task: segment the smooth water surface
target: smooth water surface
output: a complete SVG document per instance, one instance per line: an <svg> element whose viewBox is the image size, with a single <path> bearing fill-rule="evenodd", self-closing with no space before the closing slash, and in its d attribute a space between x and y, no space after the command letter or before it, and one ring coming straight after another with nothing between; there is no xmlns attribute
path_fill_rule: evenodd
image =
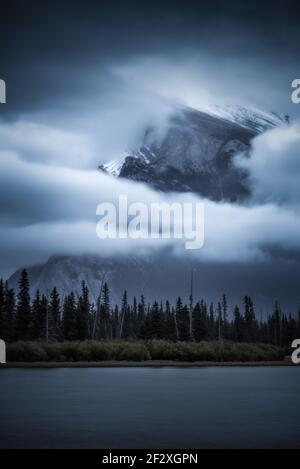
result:
<svg viewBox="0 0 300 469"><path fill-rule="evenodd" d="M0 369L0 447L51 448L200 448L225 447L300 447L300 367L212 367L208 368L88 368L24 369Z"/></svg>

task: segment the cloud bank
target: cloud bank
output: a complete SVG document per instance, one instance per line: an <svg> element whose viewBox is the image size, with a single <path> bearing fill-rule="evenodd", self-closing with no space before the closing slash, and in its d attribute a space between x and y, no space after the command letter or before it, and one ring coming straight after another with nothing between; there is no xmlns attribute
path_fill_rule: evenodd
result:
<svg viewBox="0 0 300 469"><path fill-rule="evenodd" d="M127 194L130 202L167 202L202 201L205 205L205 243L203 249L192 252L196 259L212 262L246 262L271 260L276 251L300 252L300 236L299 186L300 168L298 152L300 137L298 125L274 129L256 138L253 142L253 149L249 158L238 156L236 164L248 170L252 189L252 197L243 205L202 200L194 194L165 194L155 191L144 185L111 177L97 171L74 166L71 148L84 151L87 161L90 157L91 144L86 136L78 137L46 126L40 127L32 123L0 124L1 145L0 150L0 234L1 238L0 253L3 272L7 274L22 265L44 261L52 254L76 254L89 253L105 256L120 254L145 253L167 248L173 250L174 255L186 255L182 240L119 240L100 240L96 235L96 207L101 202L111 202L117 204L119 194ZM69 152L70 161L65 156L66 148ZM79 145L86 140L88 145ZM26 136L23 144L24 131Z"/></svg>

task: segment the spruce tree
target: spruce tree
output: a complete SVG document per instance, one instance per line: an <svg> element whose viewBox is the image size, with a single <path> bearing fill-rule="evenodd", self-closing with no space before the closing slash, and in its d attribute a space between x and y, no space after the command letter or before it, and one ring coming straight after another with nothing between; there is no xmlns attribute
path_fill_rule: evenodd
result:
<svg viewBox="0 0 300 469"><path fill-rule="evenodd" d="M31 337L33 340L37 340L40 338L43 326L41 318L41 299L39 290L37 290L34 299L32 303L32 321L30 327L31 331L30 332Z"/></svg>
<svg viewBox="0 0 300 469"><path fill-rule="evenodd" d="M0 338L7 342L11 342L14 338L14 327L15 305L15 298L13 289L9 288L7 282L4 283L2 279L0 279Z"/></svg>
<svg viewBox="0 0 300 469"><path fill-rule="evenodd" d="M61 320L60 299L59 294L55 285L50 294L50 299L48 311L49 333L50 340L53 341L62 340Z"/></svg>
<svg viewBox="0 0 300 469"><path fill-rule="evenodd" d="M4 288L4 283L2 279L0 279L0 339L1 339L5 340L4 335L5 337L5 318L4 320L5 312L5 307Z"/></svg>
<svg viewBox="0 0 300 469"><path fill-rule="evenodd" d="M16 329L16 340L27 340L29 337L29 328L31 320L31 310L29 288L29 282L28 275L26 269L23 269L20 276L19 283L19 288L17 306Z"/></svg>
<svg viewBox="0 0 300 469"><path fill-rule="evenodd" d="M151 334L152 338L159 339L163 339L164 337L164 317L163 313L162 306L160 308L157 302L154 302L154 303L151 308L150 312L151 328Z"/></svg>
<svg viewBox="0 0 300 469"><path fill-rule="evenodd" d="M171 310L171 307L169 301L166 301L165 312L165 338L168 340L175 341L177 338L176 331L175 316L174 311Z"/></svg>
<svg viewBox="0 0 300 469"><path fill-rule="evenodd" d="M223 337L224 339L228 339L228 314L227 299L226 294L223 294L222 299L222 315L223 333Z"/></svg>
<svg viewBox="0 0 300 469"><path fill-rule="evenodd" d="M127 296L127 292L125 289L123 296L122 301L120 318L119 331L119 338L125 338L127 337L128 329L128 322L129 318L128 317L129 313L128 300Z"/></svg>
<svg viewBox="0 0 300 469"><path fill-rule="evenodd" d="M15 315L16 309L15 298L15 294L13 289L8 287L7 281L5 287L4 297L5 303L4 329L4 340L11 343L14 339L14 331Z"/></svg>
<svg viewBox="0 0 300 469"><path fill-rule="evenodd" d="M77 307L74 294L72 291L71 294L66 296L64 301L63 312L63 332L65 340L78 340L77 315Z"/></svg>
<svg viewBox="0 0 300 469"><path fill-rule="evenodd" d="M176 316L178 331L179 340L182 341L188 341L190 338L190 318L189 311L186 305L184 306L183 307L182 303L180 296L177 300L176 305Z"/></svg>
<svg viewBox="0 0 300 469"><path fill-rule="evenodd" d="M42 341L49 342L49 318L48 305L48 301L47 296L43 294L41 299L40 310L40 318L41 330L40 337L39 337Z"/></svg>
<svg viewBox="0 0 300 469"><path fill-rule="evenodd" d="M241 342L243 339L243 334L244 328L243 319L238 306L236 305L234 309L234 313L233 332L233 340L239 342Z"/></svg>
<svg viewBox="0 0 300 469"><path fill-rule="evenodd" d="M198 342L202 340L207 340L208 336L208 319L207 314L206 305L202 300L200 304L198 301L193 310L193 325L194 339Z"/></svg>
<svg viewBox="0 0 300 469"><path fill-rule="evenodd" d="M216 333L216 327L214 313L214 305L211 301L209 311L209 327L208 336L210 340L215 340L217 336Z"/></svg>
<svg viewBox="0 0 300 469"><path fill-rule="evenodd" d="M111 317L110 300L109 289L106 281L103 286L102 297L101 304L100 305L98 322L97 329L98 330L97 337L100 339L108 339L112 338L112 330Z"/></svg>
<svg viewBox="0 0 300 469"><path fill-rule="evenodd" d="M137 334L139 338L144 338L145 333L145 329L144 325L145 321L145 300L143 295L142 294L140 300L138 304L137 323Z"/></svg>
<svg viewBox="0 0 300 469"><path fill-rule="evenodd" d="M84 281L82 281L81 288L81 294L78 300L77 311L77 336L79 340L85 340L89 338L90 320L90 308L91 306L89 300L89 291Z"/></svg>

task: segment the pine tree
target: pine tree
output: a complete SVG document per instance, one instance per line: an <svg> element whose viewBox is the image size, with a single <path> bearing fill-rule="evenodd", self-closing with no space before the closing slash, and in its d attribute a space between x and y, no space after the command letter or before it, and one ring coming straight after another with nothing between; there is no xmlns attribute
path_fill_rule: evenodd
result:
<svg viewBox="0 0 300 469"><path fill-rule="evenodd" d="M40 337L39 337L42 341L49 342L49 323L48 304L48 300L46 296L42 295L40 306L40 318L41 330Z"/></svg>
<svg viewBox="0 0 300 469"><path fill-rule="evenodd" d="M5 339L8 343L9 342L13 341L14 337L14 327L16 307L15 300L15 294L13 289L8 287L7 281L5 284L4 300L5 298L5 305L4 328L4 341Z"/></svg>
<svg viewBox="0 0 300 469"><path fill-rule="evenodd" d="M206 340L208 337L208 319L207 315L206 306L205 304L202 300L200 304L199 301L195 306L194 310L193 311L193 325L194 337L197 342L201 341L202 340Z"/></svg>
<svg viewBox="0 0 300 469"><path fill-rule="evenodd" d="M40 294L39 290L37 290L35 296L35 297L32 303L32 321L30 325L30 335L33 340L37 340L40 338L42 331L43 325L41 317L41 301Z"/></svg>
<svg viewBox="0 0 300 469"><path fill-rule="evenodd" d="M5 339L5 317L4 319L5 313L5 307L4 288L4 283L2 279L0 279L0 339Z"/></svg>
<svg viewBox="0 0 300 469"><path fill-rule="evenodd" d="M110 300L109 289L106 281L103 286L102 296L102 300L100 306L99 317L98 328L98 332L97 336L101 339L108 339L112 338L112 332L111 315Z"/></svg>
<svg viewBox="0 0 300 469"><path fill-rule="evenodd" d="M60 300L59 294L55 286L50 293L50 299L48 311L49 319L49 334L50 340L56 341L62 339L61 321Z"/></svg>
<svg viewBox="0 0 300 469"><path fill-rule="evenodd" d="M161 339L165 338L164 337L164 316L162 308L162 304L160 308L158 304L159 303L155 302L154 303L151 308L150 312L151 328L151 334L152 338Z"/></svg>
<svg viewBox="0 0 300 469"><path fill-rule="evenodd" d="M127 337L128 329L129 312L128 303L127 292L125 289L123 296L122 301L120 318L119 331L119 337L121 338L125 338Z"/></svg>
<svg viewBox="0 0 300 469"><path fill-rule="evenodd" d="M13 289L8 288L7 282L4 283L2 279L0 279L0 338L7 342L11 342L14 338L14 327L15 305L15 298Z"/></svg>
<svg viewBox="0 0 300 469"><path fill-rule="evenodd" d="M171 310L171 307L169 301L166 301L165 312L165 338L168 340L175 341L177 338L176 331L175 316L174 311Z"/></svg>
<svg viewBox="0 0 300 469"><path fill-rule="evenodd" d="M133 300L133 304L131 316L132 324L132 333L134 338L138 338L139 336L139 331L138 312L138 306L136 296L134 296Z"/></svg>
<svg viewBox="0 0 300 469"><path fill-rule="evenodd" d="M257 340L258 336L258 329L254 311L254 308L252 300L250 296L245 296L244 301L245 308L244 319L245 323L244 340L247 342L253 342Z"/></svg>
<svg viewBox="0 0 300 469"><path fill-rule="evenodd" d="M89 291L84 281L82 281L81 288L81 294L78 300L77 311L77 336L79 340L85 340L89 338L90 320L90 308L91 306L89 300Z"/></svg>
<svg viewBox="0 0 300 469"><path fill-rule="evenodd" d="M77 331L78 333L77 324L77 314L76 316L77 308L74 294L72 291L71 294L67 296L64 301L63 312L63 331L65 340L77 340L78 338Z"/></svg>
<svg viewBox="0 0 300 469"><path fill-rule="evenodd" d="M115 339L119 338L119 310L118 305L116 305L112 313L112 317L111 321L112 325L112 337Z"/></svg>
<svg viewBox="0 0 300 469"><path fill-rule="evenodd" d="M210 340L215 340L217 336L216 333L216 327L214 313L214 304L212 303L210 303L209 314L209 327L208 336Z"/></svg>
<svg viewBox="0 0 300 469"><path fill-rule="evenodd" d="M217 320L218 322L217 326L218 330L218 339L220 342L223 338L223 329L222 312L222 307L220 302L218 302L217 311Z"/></svg>
<svg viewBox="0 0 300 469"><path fill-rule="evenodd" d="M138 304L137 323L137 334L139 338L144 338L145 333L145 329L144 325L146 317L145 314L145 300L143 295L142 294L140 300Z"/></svg>
<svg viewBox="0 0 300 469"><path fill-rule="evenodd" d="M16 330L16 340L27 340L29 337L29 328L31 320L31 310L29 290L29 281L27 272L24 268L21 273L19 281L19 287L17 307Z"/></svg>
<svg viewBox="0 0 300 469"><path fill-rule="evenodd" d="M243 319L238 306L236 305L234 309L234 313L233 334L233 340L239 342L243 340L243 332L244 328Z"/></svg>
<svg viewBox="0 0 300 469"><path fill-rule="evenodd" d="M228 316L227 299L226 294L223 294L222 299L222 314L223 332L223 337L224 339L228 339L228 319L227 321Z"/></svg>
<svg viewBox="0 0 300 469"><path fill-rule="evenodd" d="M186 305L184 306L183 307L182 303L180 296L177 300L176 305L176 317L178 329L179 340L184 341L188 341L190 338L190 318L189 311Z"/></svg>

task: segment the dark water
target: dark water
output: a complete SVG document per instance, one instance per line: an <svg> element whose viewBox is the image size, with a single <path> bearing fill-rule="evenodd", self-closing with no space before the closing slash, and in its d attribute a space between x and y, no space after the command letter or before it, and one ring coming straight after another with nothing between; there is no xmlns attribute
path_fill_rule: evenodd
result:
<svg viewBox="0 0 300 469"><path fill-rule="evenodd" d="M58 447L75 448L196 448L227 447L300 447L300 367L227 368L216 368L161 368L157 369L129 368L102 369L98 368L72 369L0 369L0 447L54 448Z"/></svg>

